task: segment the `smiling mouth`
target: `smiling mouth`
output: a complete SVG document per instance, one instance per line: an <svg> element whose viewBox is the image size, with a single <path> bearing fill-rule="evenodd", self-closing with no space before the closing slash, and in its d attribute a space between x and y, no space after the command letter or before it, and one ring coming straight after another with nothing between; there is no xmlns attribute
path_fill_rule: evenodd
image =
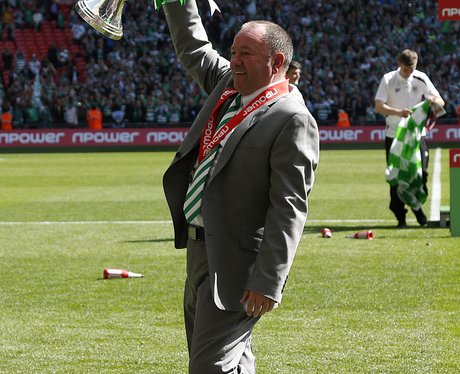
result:
<svg viewBox="0 0 460 374"><path fill-rule="evenodd" d="M235 73L234 71L234 75L244 75L245 73L240 71L236 71Z"/></svg>

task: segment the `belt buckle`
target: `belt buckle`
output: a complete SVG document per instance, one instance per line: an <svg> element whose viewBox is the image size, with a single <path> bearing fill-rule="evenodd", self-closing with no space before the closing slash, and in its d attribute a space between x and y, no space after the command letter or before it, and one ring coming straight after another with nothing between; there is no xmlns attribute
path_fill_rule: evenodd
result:
<svg viewBox="0 0 460 374"><path fill-rule="evenodd" d="M188 237L193 240L197 240L197 232L196 228L192 226L188 226Z"/></svg>

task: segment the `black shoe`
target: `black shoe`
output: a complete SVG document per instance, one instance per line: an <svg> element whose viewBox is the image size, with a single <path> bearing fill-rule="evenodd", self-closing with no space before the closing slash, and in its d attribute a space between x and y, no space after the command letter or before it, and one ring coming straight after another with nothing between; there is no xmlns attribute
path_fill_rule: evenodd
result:
<svg viewBox="0 0 460 374"><path fill-rule="evenodd" d="M427 218L422 209L421 208L418 210L413 210L414 215L415 214L417 221L420 225L420 226L424 226L427 225Z"/></svg>
<svg viewBox="0 0 460 374"><path fill-rule="evenodd" d="M407 226L406 219L404 218L402 219L398 219L397 229L398 227L398 229L407 228Z"/></svg>

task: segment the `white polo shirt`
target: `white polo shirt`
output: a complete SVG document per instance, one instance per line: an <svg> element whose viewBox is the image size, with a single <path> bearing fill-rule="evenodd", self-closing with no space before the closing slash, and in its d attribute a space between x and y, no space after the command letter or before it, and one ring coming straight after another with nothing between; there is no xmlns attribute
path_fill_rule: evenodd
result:
<svg viewBox="0 0 460 374"><path fill-rule="evenodd" d="M431 95L440 97L440 95L427 75L421 71L415 70L410 77L406 79L401 76L398 69L385 74L381 80L374 100L379 100L391 107L399 109L410 108L424 100L424 97ZM402 117L392 115L386 116L386 136L394 138L399 123Z"/></svg>

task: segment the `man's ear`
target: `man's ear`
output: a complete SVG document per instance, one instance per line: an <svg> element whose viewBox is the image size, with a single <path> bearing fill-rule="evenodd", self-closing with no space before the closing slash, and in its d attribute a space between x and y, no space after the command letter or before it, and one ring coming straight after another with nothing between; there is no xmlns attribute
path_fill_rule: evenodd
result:
<svg viewBox="0 0 460 374"><path fill-rule="evenodd" d="M277 74L283 66L285 61L285 57L283 53L279 52L278 52L276 53L275 53L273 61L273 70L275 74Z"/></svg>

